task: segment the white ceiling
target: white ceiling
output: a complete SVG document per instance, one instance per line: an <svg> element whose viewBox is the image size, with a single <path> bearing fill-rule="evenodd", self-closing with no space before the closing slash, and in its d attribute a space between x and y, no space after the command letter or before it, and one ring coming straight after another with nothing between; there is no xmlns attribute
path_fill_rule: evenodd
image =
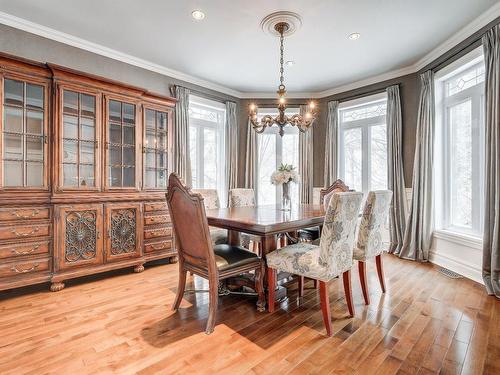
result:
<svg viewBox="0 0 500 375"><path fill-rule="evenodd" d="M274 92L278 83L278 40L264 33L260 27L260 20L268 14L278 10L288 10L300 14L303 20L302 28L285 41L286 60L293 59L296 65L286 69L285 78L288 92L319 92L413 65L424 56L461 30L479 16L484 17L493 5L497 11L500 0L306 0L301 1L273 0L56 0L0 0L0 11L46 27L140 59L152 64L179 72L180 78L193 77L192 83L200 79L220 85L232 92L248 93L257 92ZM202 9L206 14L205 20L198 22L192 19L190 12L195 9ZM361 32L361 39L352 42L346 37L353 32Z"/></svg>

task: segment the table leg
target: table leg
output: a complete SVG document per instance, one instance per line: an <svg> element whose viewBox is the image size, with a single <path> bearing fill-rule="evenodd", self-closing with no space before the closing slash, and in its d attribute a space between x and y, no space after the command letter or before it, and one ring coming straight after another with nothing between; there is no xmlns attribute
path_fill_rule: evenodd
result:
<svg viewBox="0 0 500 375"><path fill-rule="evenodd" d="M229 245L236 246L240 246L240 233L237 231L228 230L228 239Z"/></svg>
<svg viewBox="0 0 500 375"><path fill-rule="evenodd" d="M271 235L267 236L261 236L262 250L262 255L265 260L265 255L277 249L277 239L276 235ZM286 288L275 283L275 292L274 294L276 302L282 302L286 297ZM264 286L267 292L267 277L268 273L267 262L265 266L265 271Z"/></svg>

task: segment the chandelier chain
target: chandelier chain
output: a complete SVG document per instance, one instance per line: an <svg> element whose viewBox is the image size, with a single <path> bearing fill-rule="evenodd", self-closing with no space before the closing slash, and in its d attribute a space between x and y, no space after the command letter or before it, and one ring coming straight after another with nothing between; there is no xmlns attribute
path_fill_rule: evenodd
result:
<svg viewBox="0 0 500 375"><path fill-rule="evenodd" d="M284 32L282 28L280 31L280 85L284 87L284 41L284 36L283 34Z"/></svg>

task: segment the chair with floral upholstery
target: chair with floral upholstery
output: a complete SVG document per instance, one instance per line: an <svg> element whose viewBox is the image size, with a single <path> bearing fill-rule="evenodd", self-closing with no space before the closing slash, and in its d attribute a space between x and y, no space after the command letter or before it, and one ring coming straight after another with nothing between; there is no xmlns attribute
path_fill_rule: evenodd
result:
<svg viewBox="0 0 500 375"><path fill-rule="evenodd" d="M256 205L256 202L254 189L240 188L236 188L229 191L229 207L252 207ZM242 233L241 236L241 240L242 246L247 248L260 255L262 254L261 248L260 237L254 236L248 234Z"/></svg>
<svg viewBox="0 0 500 375"><path fill-rule="evenodd" d="M353 250L358 214L363 196L360 192L333 193L326 212L319 246L308 243L301 242L279 249L267 254L268 276L268 297L269 311L274 312L274 305L277 271L287 272L319 281L320 297L323 318L328 336L332 336L332 330L328 288L328 282L338 276L342 275L347 304L351 318L354 314L354 307L352 301L351 279L350 272L353 262Z"/></svg>
<svg viewBox="0 0 500 375"><path fill-rule="evenodd" d="M363 211L358 233L357 242L353 254L354 259L358 261L358 266L360 281L366 306L370 304L368 290L366 272L366 261L375 258L378 276L381 287L383 293L385 293L385 286L381 254L383 251L381 229L387 219L392 197L392 191L386 190L372 191L368 194Z"/></svg>
<svg viewBox="0 0 500 375"><path fill-rule="evenodd" d="M220 202L218 194L216 189L192 189L192 192L199 194L203 197L205 209L209 210L212 209L220 209ZM213 245L226 244L228 243L228 235L227 230L215 227L209 227L210 231L211 240Z"/></svg>

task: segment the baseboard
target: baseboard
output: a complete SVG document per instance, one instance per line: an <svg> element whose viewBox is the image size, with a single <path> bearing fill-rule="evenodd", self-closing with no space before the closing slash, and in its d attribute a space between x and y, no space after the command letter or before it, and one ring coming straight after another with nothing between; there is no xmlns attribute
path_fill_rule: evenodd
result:
<svg viewBox="0 0 500 375"><path fill-rule="evenodd" d="M434 251L430 251L429 256L429 261L432 263L448 269L461 275L474 281L484 285L482 278L482 273L481 269L477 268L465 263L459 259L448 255L439 254Z"/></svg>

